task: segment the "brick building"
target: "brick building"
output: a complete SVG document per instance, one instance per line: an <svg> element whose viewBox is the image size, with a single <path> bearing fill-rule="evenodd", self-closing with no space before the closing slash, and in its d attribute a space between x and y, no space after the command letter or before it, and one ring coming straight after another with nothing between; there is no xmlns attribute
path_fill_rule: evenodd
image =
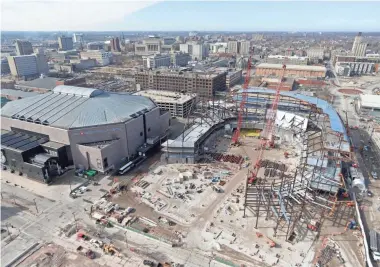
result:
<svg viewBox="0 0 380 267"><path fill-rule="evenodd" d="M220 73L198 73L192 72L172 71L168 72L156 71L140 71L135 74L135 78L136 84L139 84L142 90L148 89L163 90L185 93L197 93L198 96L202 98L211 98L216 91L224 91L226 88L226 72Z"/></svg>

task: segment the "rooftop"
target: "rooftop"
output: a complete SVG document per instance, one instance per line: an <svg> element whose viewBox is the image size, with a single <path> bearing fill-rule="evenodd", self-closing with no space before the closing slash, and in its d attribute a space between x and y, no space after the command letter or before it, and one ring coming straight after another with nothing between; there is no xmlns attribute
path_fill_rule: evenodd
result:
<svg viewBox="0 0 380 267"><path fill-rule="evenodd" d="M1 89L1 96L10 96L23 98L37 95L39 94L35 92L26 92L21 90L11 89Z"/></svg>
<svg viewBox="0 0 380 267"><path fill-rule="evenodd" d="M47 77L43 77L45 78L39 78L29 81L21 81L16 84L16 86L18 85L20 86L34 88L39 88L51 90L56 87L56 82L62 80L58 78Z"/></svg>
<svg viewBox="0 0 380 267"><path fill-rule="evenodd" d="M152 99L156 102L158 103L162 102L171 103L175 103L182 104L196 97L196 94L184 94L173 92L168 91L152 90L146 90L142 91L139 91L133 94L135 95L144 96Z"/></svg>
<svg viewBox="0 0 380 267"><path fill-rule="evenodd" d="M299 70L304 71L302 70L311 71L321 71L326 72L326 67L318 66L299 65L286 65L286 69L289 70ZM265 63L261 63L256 68L278 69L282 69L283 65L281 64L275 64Z"/></svg>
<svg viewBox="0 0 380 267"><path fill-rule="evenodd" d="M3 107L1 116L14 119L23 120L33 123L47 125L58 128L69 129L116 123L125 122L156 107L155 103L147 97L124 94L110 93L95 89L61 85L56 87L53 91L35 96L9 102Z"/></svg>
<svg viewBox="0 0 380 267"><path fill-rule="evenodd" d="M368 107L373 108L380 109L380 95L375 95L363 94L365 95L360 95L361 105L365 107Z"/></svg>

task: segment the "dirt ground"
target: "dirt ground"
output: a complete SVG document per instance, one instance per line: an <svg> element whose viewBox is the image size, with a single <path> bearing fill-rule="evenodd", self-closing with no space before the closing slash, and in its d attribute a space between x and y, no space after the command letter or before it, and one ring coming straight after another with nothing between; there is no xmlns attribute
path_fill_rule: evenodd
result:
<svg viewBox="0 0 380 267"><path fill-rule="evenodd" d="M36 251L17 266L24 267L32 267L30 266L39 267L51 267L55 266L64 267L75 267L79 266L86 267L95 267L102 266L84 256L76 253L75 254L67 251L62 247L55 244L48 244L43 246Z"/></svg>

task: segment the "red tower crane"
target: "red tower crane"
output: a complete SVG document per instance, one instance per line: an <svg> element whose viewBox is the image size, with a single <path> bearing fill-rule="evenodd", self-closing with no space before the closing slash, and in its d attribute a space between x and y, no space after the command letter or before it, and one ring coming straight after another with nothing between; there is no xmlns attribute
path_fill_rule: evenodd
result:
<svg viewBox="0 0 380 267"><path fill-rule="evenodd" d="M250 56L248 60L247 70L243 87L243 90L241 96L241 101L240 103L238 116L237 127L232 138L232 144L235 145L239 145L240 130L241 130L244 109L248 98L248 94L247 90L249 85L250 79L251 67L252 61L252 57Z"/></svg>
<svg viewBox="0 0 380 267"><path fill-rule="evenodd" d="M278 105L280 97L280 91L285 78L286 65L284 64L282 68L282 72L281 79L276 89L275 96L270 110L268 110L266 117L266 122L264 126L263 133L261 136L260 147L259 154L258 154L254 168L251 172L249 178L248 183L251 184L256 180L264 152L267 146L274 147L274 126L277 113Z"/></svg>

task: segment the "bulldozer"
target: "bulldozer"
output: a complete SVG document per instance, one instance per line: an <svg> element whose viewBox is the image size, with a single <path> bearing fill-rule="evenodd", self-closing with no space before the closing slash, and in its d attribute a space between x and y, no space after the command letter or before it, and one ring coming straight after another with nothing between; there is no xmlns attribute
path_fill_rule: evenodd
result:
<svg viewBox="0 0 380 267"><path fill-rule="evenodd" d="M119 256L119 252L118 251L114 246L115 245L109 244L104 244L103 249L103 250L105 253L106 254L114 255Z"/></svg>

